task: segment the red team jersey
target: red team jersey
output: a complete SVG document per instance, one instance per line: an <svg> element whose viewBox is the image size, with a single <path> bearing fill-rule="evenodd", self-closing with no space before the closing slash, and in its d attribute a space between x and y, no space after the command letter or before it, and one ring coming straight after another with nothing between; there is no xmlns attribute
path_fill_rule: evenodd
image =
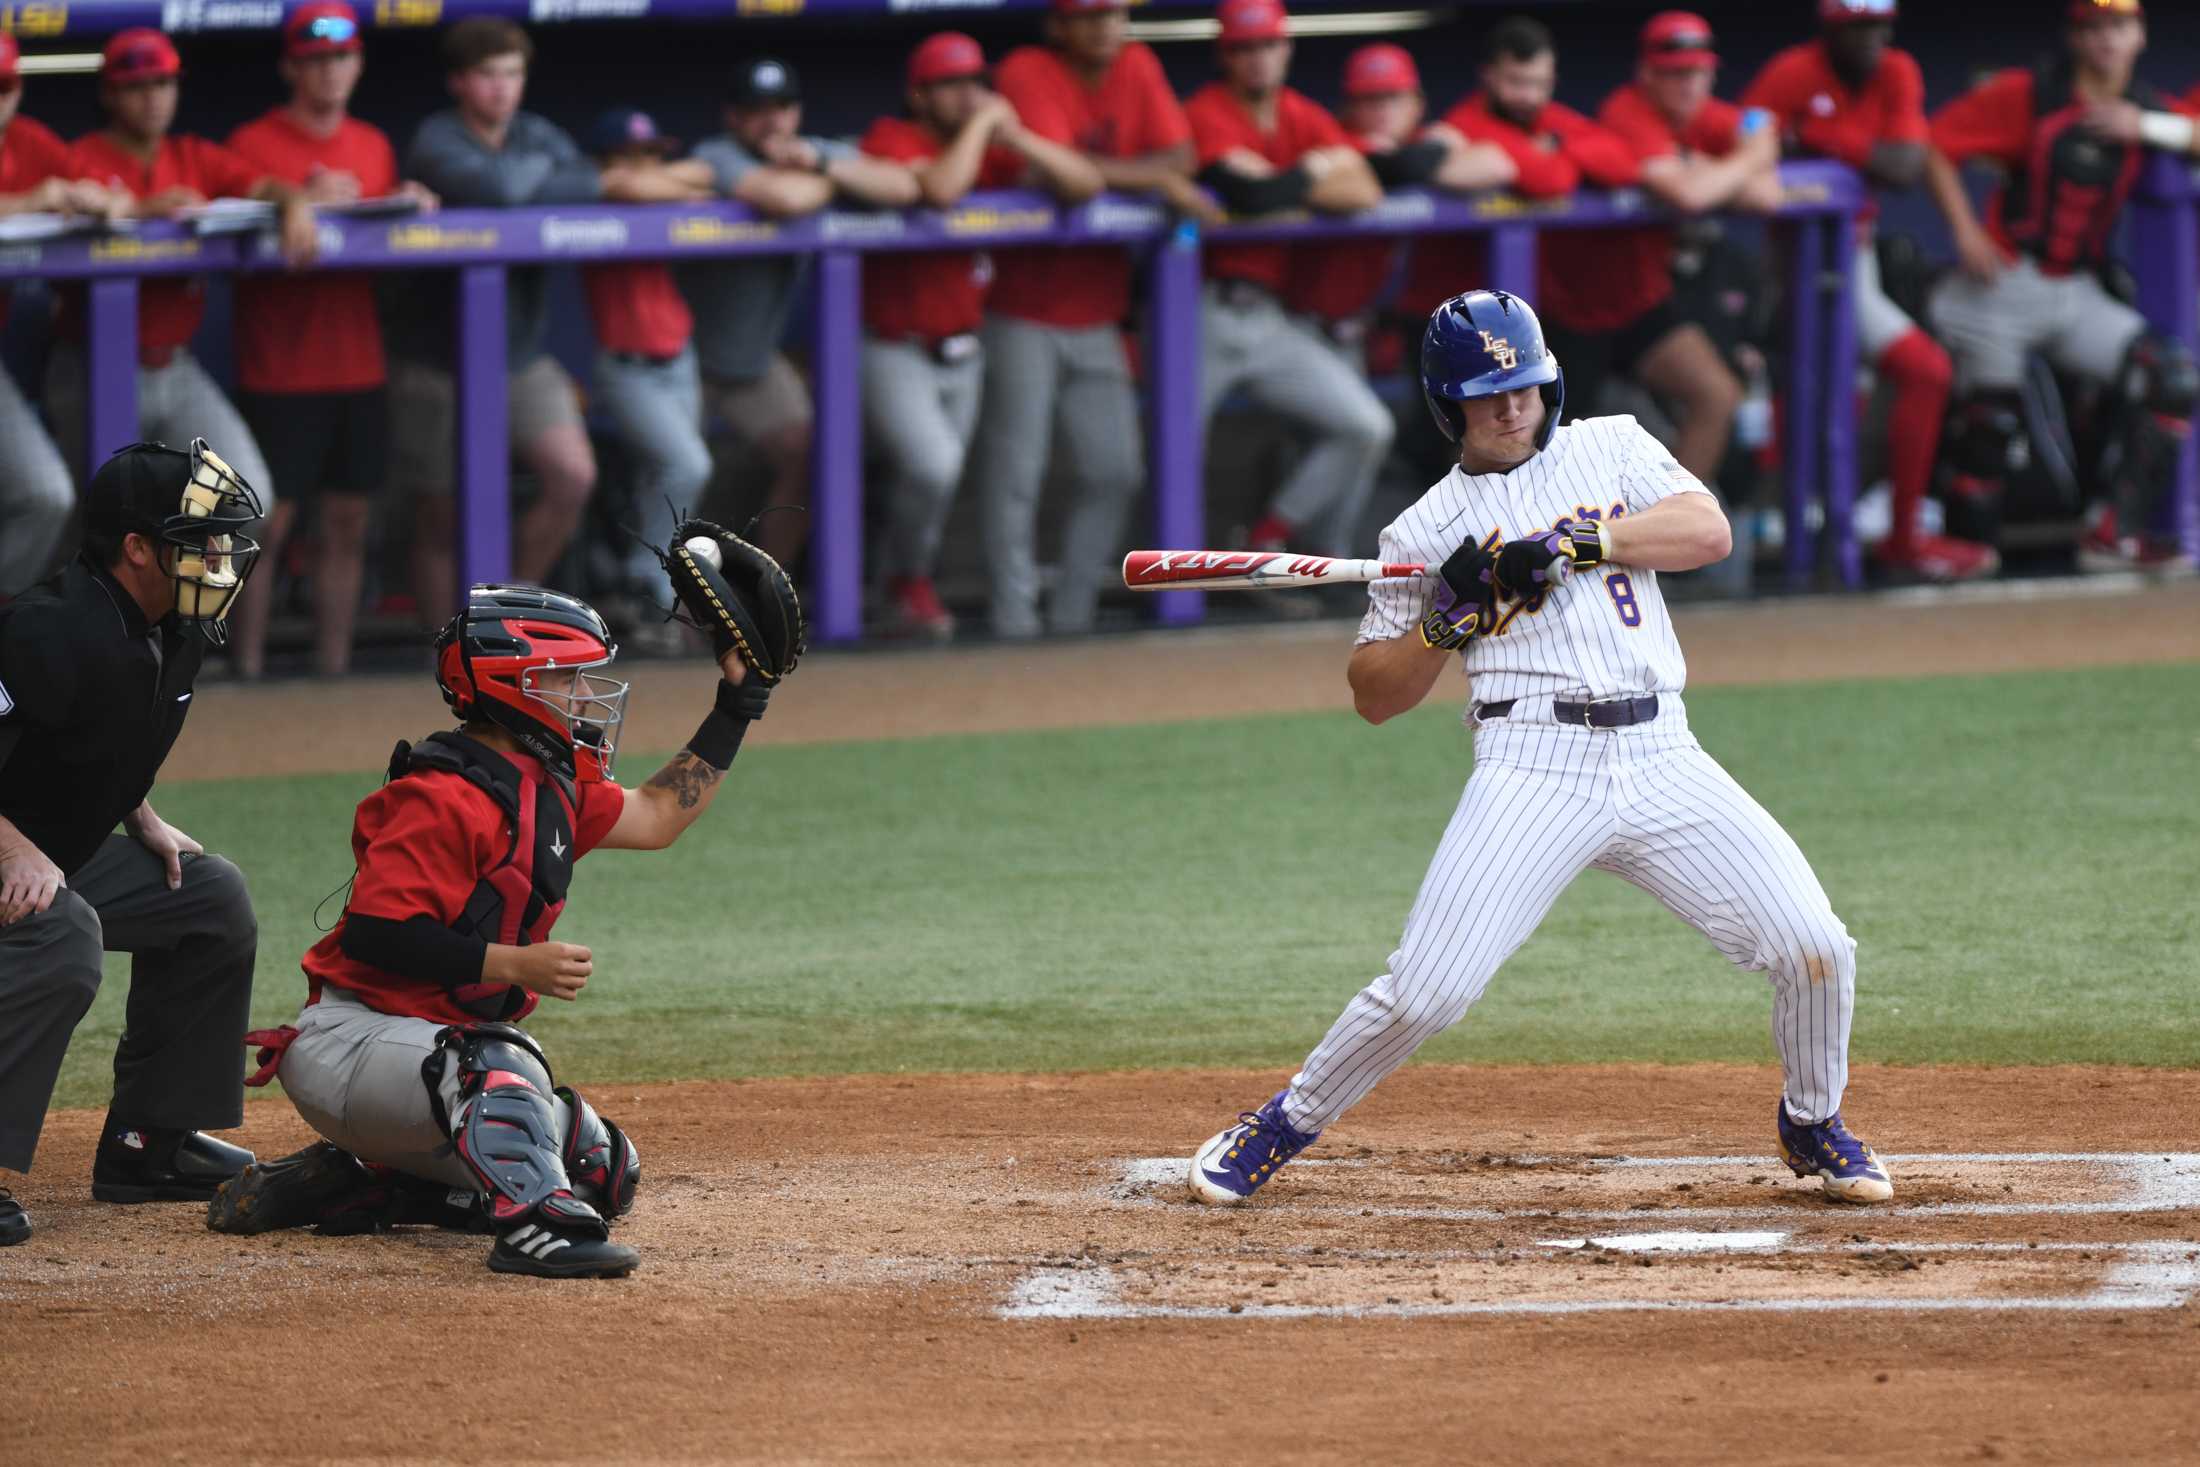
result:
<svg viewBox="0 0 2200 1467"><path fill-rule="evenodd" d="M1476 93L1455 106L1443 120L1470 142L1493 143L1505 149L1519 171L1511 190L1527 198L1554 198L1571 194L1584 183L1605 187L1628 187L1639 180L1639 161L1624 142L1582 114L1555 102L1545 106L1529 131L1491 112L1485 94ZM1425 316L1446 299L1461 291L1486 285L1486 250L1480 235L1424 236L1415 242L1400 303L1409 312Z"/></svg>
<svg viewBox="0 0 2200 1467"><path fill-rule="evenodd" d="M1291 310L1330 322L1346 321L1370 311L1395 270L1403 244L1398 240L1338 240L1292 247L1289 275L1283 293L1286 304ZM1379 150L1378 145L1365 138L1348 139L1364 154Z"/></svg>
<svg viewBox="0 0 2200 1467"><path fill-rule="evenodd" d="M690 342L694 328L691 310L677 287L669 265L661 261L586 266L581 274L596 339L604 351L663 360L678 356Z"/></svg>
<svg viewBox="0 0 2200 1467"><path fill-rule="evenodd" d="M1673 292L1672 264L1675 242L1672 226L1663 224L1611 230L1553 230L1541 243L1541 307L1562 325L1577 331L1601 333L1619 329L1668 300ZM1709 98L1678 134L1637 85L1630 83L1614 92L1599 111L1598 123L1624 143L1641 163L1689 152L1721 157L1732 152L1738 143L1741 108Z"/></svg>
<svg viewBox="0 0 2200 1467"><path fill-rule="evenodd" d="M1743 96L1741 106L1766 109L1780 122L1784 140L1796 148L1863 169L1877 143L1923 144L1929 140L1921 69L1910 54L1892 47L1884 52L1878 69L1861 90L1852 91L1833 69L1822 41L1813 41L1783 50L1764 67ZM1860 220L1867 224L1877 216L1877 200L1868 198Z"/></svg>
<svg viewBox="0 0 2200 1467"><path fill-rule="evenodd" d="M235 346L239 385L257 393L327 393L364 391L384 384L386 368L371 276L363 271L298 274L258 273L237 278ZM378 129L347 116L327 139L304 131L286 108L279 107L232 133L227 147L263 175L302 187L316 170L352 173L359 181L361 198L380 198L395 191L400 175L389 139Z"/></svg>
<svg viewBox="0 0 2200 1467"><path fill-rule="evenodd" d="M357 877L345 911L401 921L425 914L445 926L457 920L482 877L502 862L512 840L508 818L490 795L458 773L430 769L396 778L359 804L352 834ZM309 981L309 1002L317 1002L324 983L342 987L379 1012L458 1024L479 1022L438 982L388 973L357 961L341 951L343 920L306 953L301 965ZM577 860L600 844L623 810L624 790L601 781L575 785L577 805L572 859ZM522 805L532 805L545 772L539 762L522 752L503 754L520 772ZM511 1021L516 1022L534 1009L538 997L531 992Z"/></svg>
<svg viewBox="0 0 2200 1467"><path fill-rule="evenodd" d="M1097 87L1088 88L1076 72L1051 49L1033 46L1012 51L995 69L994 87L1015 106L1023 125L1042 137L1103 158L1132 159L1178 146L1190 140L1190 127L1152 51L1142 43L1127 43ZM996 275L987 306L1000 314L1065 329L1122 322L1130 312L1132 264L1126 250L1111 247L1003 250L996 258Z"/></svg>
<svg viewBox="0 0 2200 1467"><path fill-rule="evenodd" d="M49 178L70 176L67 145L56 134L39 122L18 113L0 136L0 196L18 195L27 192ZM9 292L0 289L0 326L6 323L9 304Z"/></svg>
<svg viewBox="0 0 2200 1467"><path fill-rule="evenodd" d="M1293 166L1303 154L1318 148L1351 144L1350 140L1329 112L1302 94L1287 87L1278 92L1275 131L1264 134L1247 108L1221 82L1213 82L1194 95L1185 108L1197 152L1197 169L1204 169L1235 149L1245 149L1261 156L1280 171ZM1206 251L1205 272L1210 278L1246 280L1282 294L1290 269L1291 247L1283 244L1214 245Z"/></svg>
<svg viewBox="0 0 2200 1467"><path fill-rule="evenodd" d="M177 187L190 187L206 198L245 197L268 174L222 146L194 136L164 136L151 164L121 150L103 133L91 133L77 140L69 152L69 171L73 177L108 184L141 200ZM176 350L189 342L204 315L205 279L154 276L143 279L139 292L139 346L141 363L148 366L164 366ZM64 296L62 331L73 338L83 337L80 288Z"/></svg>
<svg viewBox="0 0 2200 1467"><path fill-rule="evenodd" d="M992 265L984 252L971 250L879 252L866 255L863 268L864 328L881 339L934 341L975 331L981 322ZM904 117L878 118L858 144L864 154L908 164L920 164L938 157L945 146L928 128ZM1024 172L1022 157L1006 148L993 147L983 158L974 186L983 189L1013 187Z"/></svg>

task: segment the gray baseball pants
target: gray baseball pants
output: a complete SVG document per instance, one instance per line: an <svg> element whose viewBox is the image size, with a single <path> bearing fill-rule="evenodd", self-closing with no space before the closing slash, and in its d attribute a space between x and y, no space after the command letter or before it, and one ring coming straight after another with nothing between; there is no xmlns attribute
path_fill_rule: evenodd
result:
<svg viewBox="0 0 2200 1467"><path fill-rule="evenodd" d="M134 955L124 1032L115 1052L112 1112L119 1121L154 1129L224 1129L242 1124L243 1058L258 930L245 880L236 866L218 855L182 856L182 886L170 891L162 861L128 835L115 834L68 881L47 910L0 928L0 1167L28 1171L70 1036L99 989L105 950Z"/></svg>
<svg viewBox="0 0 2200 1467"><path fill-rule="evenodd" d="M64 461L10 375L0 370L0 597L17 595L41 578L65 533L75 494Z"/></svg>
<svg viewBox="0 0 2200 1467"><path fill-rule="evenodd" d="M634 466L633 492L636 521L631 527L652 547L668 544L675 526L674 512L698 512L714 466L702 428L702 387L696 355L691 343L678 356L663 362L599 352L593 368L598 398L611 414ZM652 554L636 546L626 556L630 571L653 581L660 570Z"/></svg>
<svg viewBox="0 0 2200 1467"><path fill-rule="evenodd" d="M940 544L975 432L984 389L983 353L947 364L916 343L866 339L862 354L862 387L866 429L872 443L882 449L892 466L887 490L888 532L884 571L891 576L930 577L936 564Z"/></svg>
<svg viewBox="0 0 2200 1467"><path fill-rule="evenodd" d="M272 514L278 496L266 462L248 425L217 384L187 350L179 350L166 366L137 368L138 434L142 440L162 442L181 449L200 436L245 479L256 493L265 514ZM49 359L46 383L46 406L56 441L78 483L87 481L86 363L81 343L57 342Z"/></svg>
<svg viewBox="0 0 2200 1467"><path fill-rule="evenodd" d="M996 315L984 323L985 401L974 453L992 581L992 623L996 635L1034 637L1041 629L1038 608L1040 578L1036 546L1038 501L1058 434L1076 489L1076 499L1065 519L1060 563L1048 610L1047 628L1068 634L1090 630L1101 585L1117 577L1116 560L1126 517L1144 482L1144 445L1140 412L1120 332L1113 324L1069 330Z"/></svg>
<svg viewBox="0 0 2200 1467"><path fill-rule="evenodd" d="M1312 436L1311 446L1273 499L1269 512L1309 534L1310 542L1300 548L1328 554L1354 554L1351 538L1395 431L1394 419L1354 364L1312 326L1287 314L1275 299L1249 292L1230 300L1211 282L1202 299L1201 421L1209 423L1221 399L1234 392L1297 423Z"/></svg>

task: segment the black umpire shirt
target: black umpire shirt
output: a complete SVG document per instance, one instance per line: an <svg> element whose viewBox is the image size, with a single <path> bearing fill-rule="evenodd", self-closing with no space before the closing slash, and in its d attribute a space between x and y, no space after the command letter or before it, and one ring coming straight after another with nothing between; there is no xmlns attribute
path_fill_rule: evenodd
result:
<svg viewBox="0 0 2200 1467"><path fill-rule="evenodd" d="M186 718L203 655L203 639L172 615L151 627L133 597L106 573L80 560L0 611L0 812L65 873L73 877L126 815L145 799Z"/></svg>

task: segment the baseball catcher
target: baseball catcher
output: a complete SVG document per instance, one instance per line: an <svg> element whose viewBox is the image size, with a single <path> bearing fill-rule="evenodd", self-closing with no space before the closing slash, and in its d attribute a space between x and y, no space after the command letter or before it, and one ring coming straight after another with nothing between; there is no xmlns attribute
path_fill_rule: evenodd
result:
<svg viewBox="0 0 2200 1467"><path fill-rule="evenodd" d="M292 1156L247 1168L212 1199L209 1227L240 1235L314 1223L331 1232L375 1231L395 1222L432 1222L494 1231L491 1270L555 1278L623 1276L640 1260L608 1230L633 1204L640 1173L635 1149L622 1130L554 1077L546 1054L522 1024L543 996L573 1002L593 974L590 949L550 939L578 859L598 848L666 848L708 808L749 727L802 648L800 608L777 565L738 538L691 521L665 556L682 606L716 636L722 673L712 709L681 753L633 791L611 781L628 688L607 673L617 652L598 613L569 595L515 586L479 585L436 641L436 680L461 727L395 746L386 784L358 806L352 837L356 876L340 921L303 958L309 997L295 1025L246 1036L261 1048L257 1085L277 1075L301 1114L325 1139Z"/></svg>

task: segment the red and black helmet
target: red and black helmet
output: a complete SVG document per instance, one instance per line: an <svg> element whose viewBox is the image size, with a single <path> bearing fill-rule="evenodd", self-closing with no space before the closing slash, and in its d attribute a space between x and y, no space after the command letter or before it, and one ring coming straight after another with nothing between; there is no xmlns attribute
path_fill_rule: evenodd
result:
<svg viewBox="0 0 2200 1467"><path fill-rule="evenodd" d="M613 761L629 685L592 672L610 664L618 652L600 615L579 599L541 588L478 584L470 589L466 607L448 623L435 641L437 682L448 705L462 719L487 718L552 770L581 779L608 777Z"/></svg>

